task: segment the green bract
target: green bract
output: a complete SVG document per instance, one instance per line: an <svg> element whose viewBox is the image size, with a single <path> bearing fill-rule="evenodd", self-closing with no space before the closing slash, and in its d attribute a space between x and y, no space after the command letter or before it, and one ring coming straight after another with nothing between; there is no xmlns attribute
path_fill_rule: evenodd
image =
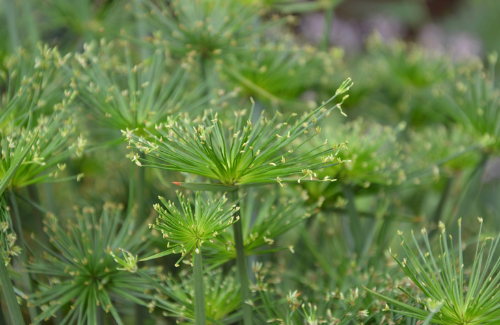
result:
<svg viewBox="0 0 500 325"><path fill-rule="evenodd" d="M400 133L405 127L405 123L401 123L394 127L384 126L375 122L369 123L365 119L360 118L351 122L343 124L337 127L329 128L325 128L325 134L330 136L347 142L349 149L341 150L338 155L343 164L339 166L330 168L323 172L335 173L335 178L341 179L345 182L350 182L367 187L371 184L388 185L395 183L400 183L405 180L404 167L400 157L402 149L397 140Z"/></svg>
<svg viewBox="0 0 500 325"><path fill-rule="evenodd" d="M0 196L0 244L1 258L0 263L5 263L6 267L11 262L11 257L19 255L21 251L20 247L16 245L17 236L15 232L13 231L12 222L10 215L10 209L7 205L3 196Z"/></svg>
<svg viewBox="0 0 500 325"><path fill-rule="evenodd" d="M45 45L39 47L35 54L21 49L14 55L5 57L0 63L0 88L4 90L0 95L0 109L2 113L0 117L0 129L14 122L16 125L25 124L30 115L51 114L54 110L61 111L66 110L76 94L66 89L69 81L62 68L66 66L72 54L61 55L56 48L51 48Z"/></svg>
<svg viewBox="0 0 500 325"><path fill-rule="evenodd" d="M494 74L489 74L479 65L480 67L464 68L456 83L446 90L445 97L447 106L445 104L446 111L455 121L463 126L465 130L475 137L476 141L483 142L490 151L497 153L500 147L500 91L495 86ZM492 55L489 60L494 67L498 56Z"/></svg>
<svg viewBox="0 0 500 325"><path fill-rule="evenodd" d="M241 304L240 287L234 276L235 270L233 269L228 273L224 273L220 268L209 272L204 277L204 291L206 315L208 319L208 324L214 324L209 320L218 321L230 321L238 318L237 314L232 316L230 315L238 310ZM156 295L157 307L166 310L165 315L177 317L180 324L192 324L195 317L194 313L186 307L192 305L195 298L194 281L188 274L182 273L182 282L170 276L163 277L166 285L178 299L178 302L172 303L166 296L160 295Z"/></svg>
<svg viewBox="0 0 500 325"><path fill-rule="evenodd" d="M4 86L6 91L0 98L0 177L4 177L9 169L23 154L23 149L29 146L29 150L10 182L13 187L23 187L35 183L64 180L58 177L59 172L52 169L57 165L61 171L66 167L62 162L73 154L80 155L86 142L81 136L77 136L76 121L68 109L76 96L76 92L65 89L67 80L61 70L70 56L61 57L57 50L46 47L39 47L40 52L33 59L21 51L18 57L7 58L4 62L6 72L2 76L0 87Z"/></svg>
<svg viewBox="0 0 500 325"><path fill-rule="evenodd" d="M414 253L400 232L401 244L407 257L399 260L394 253L394 258L404 272L421 291L425 298L413 297L406 291L402 290L415 301L416 305L407 304L367 289L371 293L386 301L396 308L395 312L424 321L429 318L431 323L447 325L463 325L498 324L500 320L500 297L498 293L500 261L494 256L500 239L488 238L481 244L482 219L478 218L481 226L475 251L474 260L471 267L464 266L464 259L461 226L461 220L459 220L459 227L458 248L455 250L451 234L448 240L444 224L440 223L441 234L439 238L440 252L436 259L429 241L426 229L422 230L425 248L419 246L415 237L412 232L412 237L419 252ZM489 252L485 255L487 242L491 242Z"/></svg>
<svg viewBox="0 0 500 325"><path fill-rule="evenodd" d="M255 255L264 254L289 248L293 253L293 247L280 247L274 243L277 237L298 225L303 221L311 216L311 208L304 208L301 201L285 197L279 197L274 194L259 198L261 192L253 191L248 193L244 199L240 202L245 250L247 255ZM219 235L213 243L207 243L210 249L205 254L212 264L221 264L236 258L236 254L232 230Z"/></svg>
<svg viewBox="0 0 500 325"><path fill-rule="evenodd" d="M225 196L213 201L203 199L201 193L197 191L194 212L189 202L182 193L177 192L179 201L181 205L181 210L180 212L172 202L166 202L161 196L159 198L165 208L161 207L160 204L155 204L154 208L159 214L155 224L150 224L150 227L161 232L163 236L168 242L169 249L142 260L147 260L160 257L171 254L179 253L182 255L176 264L177 265L186 255L195 251L199 254L201 247L204 242L213 241L215 237L222 232L234 222L238 221L239 217L234 218L233 214L240 209L234 205L231 209L224 210L223 207L227 200Z"/></svg>
<svg viewBox="0 0 500 325"><path fill-rule="evenodd" d="M216 57L232 51L240 50L245 44L250 36L262 30L269 23L259 23L259 16L256 9L245 6L237 1L225 0L215 0L173 1L168 5L162 2L156 4L149 0L144 0L144 4L148 13L145 17L149 25L160 33L155 33L156 42L178 55L200 56L205 58Z"/></svg>
<svg viewBox="0 0 500 325"><path fill-rule="evenodd" d="M234 83L243 89L243 94L261 100L269 101L275 104L292 101L305 91L320 83L323 78L328 79L333 66L324 64L330 59L327 53L319 51L315 48L310 46L300 46L289 41L273 42L259 40L254 47L259 46L259 51L253 51L238 53L219 63L219 69ZM262 41L265 44L257 44ZM282 37L287 39L286 35Z"/></svg>
<svg viewBox="0 0 500 325"><path fill-rule="evenodd" d="M403 150L404 154L404 167L406 171L407 178L417 184L425 177L431 176L434 181L439 180L441 174L447 176L451 176L466 167L475 167L479 161L478 149L482 149L484 144L474 140L464 129L460 124L453 127L447 128L441 125L437 125L432 127L416 130L409 130L408 133L410 141L404 144Z"/></svg>
<svg viewBox="0 0 500 325"><path fill-rule="evenodd" d="M115 36L120 32L121 28L129 29L133 21L132 9L129 1L120 1L108 3L96 2L85 0L75 0L70 2L63 0L45 0L42 2L33 2L37 7L37 12L44 16L43 23L41 27L45 33L49 33L51 38L55 38L55 40L50 40L51 43L55 41L59 44L61 48L69 50L75 50L81 47L82 41L89 42L94 39L111 36Z"/></svg>
<svg viewBox="0 0 500 325"><path fill-rule="evenodd" d="M104 125L114 130L137 129L141 132L145 129L152 128L169 116L176 113L182 108L184 113L190 112L207 104L207 97L203 96L204 88L203 83L196 87L188 88L189 81L185 68L172 68L173 61L162 50L156 50L152 56L142 61L136 63L131 52L131 47L126 41L106 43L103 39L99 45L94 42L86 45L84 53L75 55L77 65L74 71L75 76L73 86L77 88L85 108L93 117Z"/></svg>
<svg viewBox="0 0 500 325"><path fill-rule="evenodd" d="M318 108L307 114L303 118L294 121L295 113L285 122L279 124L277 115L269 121L263 114L255 124L249 118L245 123L243 119L244 112L236 113L235 123L229 132L224 129L216 114L207 113L198 121L182 120L173 120L156 126L157 133L150 133L150 141L129 131L122 131L127 139L153 159L147 162L146 166L190 173L218 180L222 184L239 186L243 185L274 182L299 181L306 177L315 178L314 170L327 166L335 160L336 146L327 148L326 142L304 153L293 155L295 151L321 132L318 122L328 115L334 108L340 108L341 103L326 108L336 97L348 91L351 83L349 78L338 89L336 95ZM136 155L132 158L140 166L145 160ZM300 174L301 178L289 178ZM305 140L299 137L306 134ZM324 181L331 180L326 176Z"/></svg>
<svg viewBox="0 0 500 325"><path fill-rule="evenodd" d="M59 309L68 304L72 307L59 322L59 324L96 324L99 307L110 313L118 324L123 324L121 317L118 312L116 302L123 303L128 300L143 306L149 306L144 300L152 298L144 292L152 287L132 273L119 271L111 253L117 253L123 249L141 253L147 248L148 241L144 235L147 230L146 225L138 226L134 217L130 214L125 218L121 218L121 207L110 204L106 204L103 209L101 217L96 216L95 209L88 207L83 209L82 213L77 212L75 221L68 220L67 227L63 229L58 223L58 219L51 215L45 220L45 230L52 244L48 247L40 243L45 249L44 259L37 259L29 268L31 273L43 274L50 280L48 285L42 285L37 293L32 295L29 300L44 311L38 315L37 323L56 314Z"/></svg>

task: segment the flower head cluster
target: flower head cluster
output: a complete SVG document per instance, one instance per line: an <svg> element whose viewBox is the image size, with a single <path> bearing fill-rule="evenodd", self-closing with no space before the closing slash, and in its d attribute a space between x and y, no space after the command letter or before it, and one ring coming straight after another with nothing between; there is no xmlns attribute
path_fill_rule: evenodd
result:
<svg viewBox="0 0 500 325"><path fill-rule="evenodd" d="M288 42L275 43L271 42L261 45L258 52L253 51L237 53L221 63L220 70L234 83L243 89L243 93L252 97L277 103L295 98L313 86L319 84L319 78L325 74L323 67L323 53L310 46L299 47L298 45Z"/></svg>
<svg viewBox="0 0 500 325"><path fill-rule="evenodd" d="M7 91L0 96L0 177L4 177L8 170L23 154L23 148L30 147L22 164L18 169L16 175L12 178L11 183L14 187L21 187L31 184L46 181L58 181L59 171L53 171L56 164L61 171L65 166L62 162L72 154L81 155L86 141L81 136L77 136L76 122L72 115L67 108L74 100L76 92L68 90L61 91L67 80L61 71L70 56L61 57L59 53L54 49L43 47L38 55L31 59L21 51L18 56L6 59L7 72L2 77Z"/></svg>
<svg viewBox="0 0 500 325"><path fill-rule="evenodd" d="M37 12L44 17L43 20L51 23L43 26L49 29L46 35L57 35L55 40L50 40L51 43L56 42L66 50L73 50L81 47L82 41L89 41L93 39L98 39L102 37L116 37L122 29L129 29L133 24L133 17L130 12L132 7L129 1L119 1L107 3L82 0L75 0L70 2L63 0L45 0L41 3L32 3L37 6Z"/></svg>
<svg viewBox="0 0 500 325"><path fill-rule="evenodd" d="M134 217L130 214L125 218L121 218L121 207L109 203L104 206L100 219L96 214L94 209L89 207L83 209L81 213L77 211L75 221L69 220L66 228L61 228L56 217L49 215L45 222L45 231L49 237L51 243L51 247L45 247L44 259L39 259L29 266L30 273L44 274L49 280L48 285L43 285L38 292L32 295L29 300L35 305L41 307L42 313L37 317L38 322L55 315L57 310L70 303L71 307L64 319L60 320L60 324L91 323L96 323L98 308L111 313L116 321L121 325L122 321L117 308L117 303L123 303L128 300L147 306L143 300L151 297L145 292L153 287L130 272L123 272L117 269L112 252L116 254L121 250L129 250L139 253L148 246L145 234L148 227L138 227Z"/></svg>
<svg viewBox="0 0 500 325"><path fill-rule="evenodd" d="M419 88L424 88L433 86L443 81L449 80L453 74L451 60L446 56L427 51L420 47L416 46L409 46L408 44L398 41L393 42L389 46L383 43L379 35L375 33L370 39L368 43L369 51L372 57L372 60L376 60L378 65L387 77L392 79L396 78L399 79L400 83L391 82L397 87L404 85Z"/></svg>
<svg viewBox="0 0 500 325"><path fill-rule="evenodd" d="M187 55L191 57L200 56L208 58L217 57L226 53L241 49L249 40L250 36L259 32L269 24L260 22L257 10L242 4L238 1L224 0L213 1L205 0L181 1L177 0L167 4L160 2L156 5L151 1L146 1L147 11L146 19L151 27L158 31L155 35L155 42L175 53L181 55Z"/></svg>
<svg viewBox="0 0 500 325"><path fill-rule="evenodd" d="M108 42L101 40L100 44L93 42L85 45L84 53L75 55L75 65L73 85L78 91L85 108L91 113L92 117L108 127L116 130L137 129L142 133L144 129L151 128L161 121L166 120L167 116L177 113L182 107L183 112L190 112L207 104L207 98L203 95L204 89L203 85L190 89L185 69L171 67L172 62L164 52L157 49L152 56L140 62L135 63L131 51L131 47L126 41L114 42Z"/></svg>
<svg viewBox="0 0 500 325"><path fill-rule="evenodd" d="M286 294L279 289L277 285L280 281L280 276L276 275L275 267L270 263L254 263L251 268L255 274L256 282L252 285L253 291L257 292L264 307L256 311L256 318L264 322L276 325L299 324L315 325L320 324L327 324L344 325L351 324L356 320L365 320L368 316L368 311L362 309L360 304L362 298L358 289L350 289L348 293L337 292L327 292L323 295L317 297L311 296L306 296L301 292L297 290L291 290Z"/></svg>
<svg viewBox="0 0 500 325"><path fill-rule="evenodd" d="M335 138L348 139L349 150L340 150L338 156L344 163L339 167L334 167L324 172L331 172L334 168L338 173L338 177L346 181L350 181L368 188L372 183L384 185L390 185L394 183L400 183L406 179L403 166L401 159L402 149L401 145L397 141L397 137L400 131L406 126L402 123L396 127L389 127L374 123L369 124L361 118L332 129L325 129L325 133L330 135Z"/></svg>
<svg viewBox="0 0 500 325"><path fill-rule="evenodd" d="M147 260L160 257L171 254L182 254L176 265L187 255L193 252L199 253L204 242L211 242L228 227L240 219L232 215L239 210L239 207L234 206L226 210L222 209L228 198L224 196L217 200L212 201L203 199L201 191L196 193L195 206L194 211L189 202L182 193L177 192L179 201L181 206L181 211L178 210L174 203L165 201L162 197L158 197L164 206L155 203L154 208L159 214L155 224L150 224L150 227L161 232L163 237L168 241L167 250L144 259L142 260Z"/></svg>
<svg viewBox="0 0 500 325"><path fill-rule="evenodd" d="M12 256L17 256L21 253L21 248L16 245L17 236L13 230L11 217L10 216L10 210L5 201L3 195L0 199L0 248L1 256L0 263L5 263L5 266L9 264Z"/></svg>
<svg viewBox="0 0 500 325"><path fill-rule="evenodd" d="M495 258L495 252L500 239L487 238L482 244L480 240L483 219L479 218L481 224L473 262L470 268L465 266L461 230L461 220L459 220L459 228L458 247L455 249L452 237L447 235L444 224L440 223L439 227L441 232L439 238L440 252L437 257L433 254L426 229L422 229L425 248L419 247L416 239L412 232L412 237L417 247L417 252L413 251L403 236L403 232L398 232L402 240L401 245L407 257L400 259L394 253L393 257L405 273L420 290L425 298L416 297L413 304L408 304L384 296L378 293L371 291L374 295L390 303L396 309L391 311L424 321L429 320L434 324L458 325L469 324L496 324L500 322L500 297L497 293L500 282L500 260ZM485 255L487 248L487 242L491 242L489 252Z"/></svg>
<svg viewBox="0 0 500 325"><path fill-rule="evenodd" d="M240 202L245 250L247 255L254 255L268 253L284 249L290 249L293 253L293 247L279 247L275 242L277 237L282 234L293 228L312 215L310 209L304 208L301 201L284 197L280 198L275 195L269 195L264 198L258 199L263 194L255 191L247 194L245 198ZM218 236L216 241L208 245L210 248L206 254L213 264L221 264L237 257L233 243L233 233L229 231Z"/></svg>
<svg viewBox="0 0 500 325"><path fill-rule="evenodd" d="M214 179L226 185L243 185L261 183L295 181L308 177L312 180L315 175L314 170L327 166L336 160L335 155L336 147L328 147L326 142L301 154L293 154L299 148L321 132L321 127L317 124L334 109L340 107L341 103L335 104L330 108L326 108L337 96L345 93L351 85L349 78L341 86L334 97L318 108L307 114L303 118L294 120L295 114L284 122L278 124L278 115L269 120L262 114L255 124L249 119L244 123L243 112L236 113L235 123L228 133L216 114L205 114L198 125L188 120L173 120L156 126L157 134L150 133L151 141L130 132L124 132L125 137L138 148L153 158L146 166L190 173ZM137 155L133 158L140 166L145 160L140 160ZM300 174L301 178L289 178ZM304 134L306 139L300 139ZM327 176L324 180L330 180Z"/></svg>
<svg viewBox="0 0 500 325"><path fill-rule="evenodd" d="M1 148L0 161L0 176L3 177L10 167L17 159L27 145L32 145L23 162L17 170L17 172L11 181L12 186L17 187L23 187L31 184L45 182L53 182L76 178L78 181L83 175L81 174L74 177L64 178L58 176L65 168L63 161L73 155L80 155L83 151L86 141L82 136L76 136L76 128L74 118L65 114L54 113L50 116L40 116L35 123L29 122L27 127L16 125L5 128L0 131L0 144Z"/></svg>
<svg viewBox="0 0 500 325"><path fill-rule="evenodd" d="M30 113L36 116L43 114L48 115L54 111L64 111L71 102L76 94L68 90L60 91L66 88L68 80L63 68L68 64L71 54L62 56L56 49L45 46L40 46L37 53L33 54L21 49L16 54L4 57L1 63L3 68L0 72L0 87L3 91L0 95L0 126L3 128L12 123L18 124L26 124Z"/></svg>
<svg viewBox="0 0 500 325"><path fill-rule="evenodd" d="M422 128L417 132L414 130L408 130L409 141L403 145L404 162L407 178L417 185L426 178L436 181L440 178L441 174L448 176L453 175L454 173L476 165L479 161L479 153L477 149L481 148L486 143L479 143L464 130L463 126L459 125L452 127L446 127L441 125L437 125L429 128Z"/></svg>
<svg viewBox="0 0 500 325"><path fill-rule="evenodd" d="M456 122L460 124L478 140L485 143L491 150L498 152L500 145L500 90L495 85L494 75L486 73L481 65L477 66L463 67L456 81L449 89L443 89L442 93L446 101L444 106L445 110ZM497 60L497 55L492 55L489 59L491 64L494 66Z"/></svg>
<svg viewBox="0 0 500 325"><path fill-rule="evenodd" d="M222 321L239 309L241 304L240 286L234 275L235 271L233 268L229 273L224 273L221 268L209 271L204 277L204 291L206 315L208 319L208 323L211 324L210 320L216 321ZM192 322L195 318L193 311L185 306L192 306L194 299L194 281L186 274L181 274L183 281L181 282L171 276L162 277L166 285L177 298L177 302L173 303L163 295L158 295L155 297L157 302L156 306L162 309L166 310L165 315L176 317L181 321L188 320Z"/></svg>

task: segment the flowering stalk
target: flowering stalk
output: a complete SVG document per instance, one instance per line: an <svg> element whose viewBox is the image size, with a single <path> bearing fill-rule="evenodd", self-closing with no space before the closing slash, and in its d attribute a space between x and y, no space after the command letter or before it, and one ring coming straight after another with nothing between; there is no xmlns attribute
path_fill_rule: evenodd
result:
<svg viewBox="0 0 500 325"><path fill-rule="evenodd" d="M7 267L10 264L11 256L15 256L19 255L21 248L15 245L17 237L12 228L12 222L10 216L9 209L3 197L0 196L0 276L0 282L8 308L11 317L14 324L23 324L22 313L16 297L14 291L8 272ZM2 321L3 317L0 320Z"/></svg>
<svg viewBox="0 0 500 325"><path fill-rule="evenodd" d="M159 204L155 204L154 209L160 214L155 224L151 224L150 227L161 232L164 238L168 240L167 250L141 260L147 260L162 257L171 254L180 253L181 257L175 266L178 267L180 262L188 253L193 255L195 299L195 320L197 325L202 325L206 324L202 262L202 246L204 242L211 242L220 232L224 232L228 226L239 220L239 217L232 216L239 208L233 207L227 211L222 208L227 201L227 197L223 196L218 200L210 201L203 200L202 193L198 191L196 195L194 212L189 201L180 193L178 193L178 198L181 204L181 211L171 202L167 202L160 197L161 202L165 208L161 207Z"/></svg>
<svg viewBox="0 0 500 325"><path fill-rule="evenodd" d="M434 324L452 325L475 324L498 324L500 320L500 311L498 307L500 303L500 297L497 292L500 281L500 260L494 258L500 239L488 237L481 243L482 218L479 218L480 228L474 258L469 277L464 269L464 261L461 220L459 220L458 253L455 252L452 235L448 237L444 224L440 222L439 226L441 233L439 239L440 253L436 258L432 252L426 228L422 229L425 248L419 246L412 231L412 238L417 248L417 252L413 252L404 238L402 231L398 231L402 241L401 245L406 255L403 259L397 258L396 254L391 254L404 272L425 297L425 300L419 297L415 298L401 287L399 289L416 301L417 306L399 301L365 288L369 292L399 309L394 311L389 305L385 308L399 314L425 321L430 320ZM491 242L489 252L486 253L487 242Z"/></svg>
<svg viewBox="0 0 500 325"><path fill-rule="evenodd" d="M247 267L247 260L243 238L242 222L238 222L233 224L234 237L236 252L236 259L238 272L240 283L243 314L244 325L252 325L252 311L251 306L247 303L250 299L249 279ZM233 203L237 198L237 192L230 192L229 197Z"/></svg>
<svg viewBox="0 0 500 325"><path fill-rule="evenodd" d="M194 303L195 313L195 321L196 325L206 325L206 315L205 306L204 291L203 272L202 261L202 257L201 250L197 250L193 257L194 269L194 289L195 299Z"/></svg>
<svg viewBox="0 0 500 325"><path fill-rule="evenodd" d="M21 272L23 285L25 290L25 294L31 294L33 291L33 285L32 280L30 274L26 272L26 267L28 264L27 246L26 246L22 231L21 220L17 203L13 188L10 191L10 200L12 205L14 217L14 221L16 226L17 232L19 235L19 241L21 249L21 258L22 264L20 267L22 271ZM28 306L29 312L32 323L34 322L37 316L36 308ZM27 296L22 297L27 299Z"/></svg>

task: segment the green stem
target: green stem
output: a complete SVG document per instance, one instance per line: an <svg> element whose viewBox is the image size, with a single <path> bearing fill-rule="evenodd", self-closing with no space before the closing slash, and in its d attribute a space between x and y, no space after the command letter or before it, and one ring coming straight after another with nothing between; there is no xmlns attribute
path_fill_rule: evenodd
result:
<svg viewBox="0 0 500 325"><path fill-rule="evenodd" d="M145 181L145 173L146 169L144 167L135 168L137 169L137 179L135 189L136 187L135 197L136 195L137 209L137 215L139 220L145 220L147 216L146 217L145 200L145 188L146 190ZM145 158L145 154L141 152L140 154L143 159Z"/></svg>
<svg viewBox="0 0 500 325"><path fill-rule="evenodd" d="M457 225L457 220L460 215L465 219L468 216L468 212L473 205L479 194L480 194L481 180L487 162L489 158L489 153L483 153L480 161L477 165L473 171L467 178L466 182L462 186L462 190L456 201L454 210L450 218L445 223L448 229L453 230Z"/></svg>
<svg viewBox="0 0 500 325"><path fill-rule="evenodd" d="M209 82L208 83L207 70L206 72L207 66L206 68L207 64L206 59L203 54L200 57L200 67L201 77L202 81L206 84L204 86L206 87L205 94L206 96L210 95Z"/></svg>
<svg viewBox="0 0 500 325"><path fill-rule="evenodd" d="M31 48L33 52L36 52L37 48L37 44L39 40L39 36L37 28L35 22L33 18L31 4L30 5L30 0L24 0L22 1L23 9L23 13L25 20L25 26L26 26L28 30L29 38L31 44Z"/></svg>
<svg viewBox="0 0 500 325"><path fill-rule="evenodd" d="M0 281L6 301L7 305L13 324L20 325L25 323L22 316L21 310L16 297L14 291L8 272L7 268L3 259L0 262Z"/></svg>
<svg viewBox="0 0 500 325"><path fill-rule="evenodd" d="M44 234L43 225L43 218L42 211L44 211L39 208L43 205L50 211L57 215L54 200L53 190L50 183L46 183L38 185L34 184L27 187L28 193L29 201L24 200L29 203L32 207L32 211L35 221L35 225L37 234ZM55 314L55 316L52 320L54 325L58 325L63 318L61 309L58 309ZM42 192L45 194L46 200L45 204L42 204L40 200L39 190L38 186L43 186ZM50 246L49 240L47 236L38 236L38 240L45 245ZM24 198L19 196L22 200Z"/></svg>
<svg viewBox="0 0 500 325"><path fill-rule="evenodd" d="M20 268L22 279L23 285L27 295L31 294L33 291L33 287L31 279L29 274L26 269L28 263L28 257L27 252L28 248L25 243L23 235L20 216L16 198L14 191L11 187L10 192L10 199L14 213L14 218L13 218L18 236L19 241L21 249L21 256L22 262ZM36 308L34 307L28 307L30 316L31 322L34 323L37 315Z"/></svg>
<svg viewBox="0 0 500 325"><path fill-rule="evenodd" d="M354 192L350 184L344 184L343 187L344 197L348 200L347 205L347 210L350 218L349 221L350 234L351 234L354 240L355 250L358 256L361 254L365 232L362 225L358 212L355 206L355 202Z"/></svg>
<svg viewBox="0 0 500 325"><path fill-rule="evenodd" d="M44 228L43 223L43 217L39 209L38 209L34 206L32 206L32 211L33 217L35 220L35 225L36 231L39 235L44 233L43 228ZM40 199L36 185L29 185L27 188L28 192L28 196L30 200L38 205L42 205L40 203ZM49 244L48 238L44 236L41 236L41 242L44 244Z"/></svg>
<svg viewBox="0 0 500 325"><path fill-rule="evenodd" d="M235 243L237 266L241 289L242 304L244 325L252 325L252 311L251 306L246 302L250 300L249 278L246 264L246 255L245 251L243 234L242 225L242 221L237 222L233 223L234 239ZM229 192L228 195L231 202L236 201L237 197L237 191Z"/></svg>
<svg viewBox="0 0 500 325"><path fill-rule="evenodd" d="M9 36L12 54L13 53L19 48L19 35L16 27L15 20L15 13L12 0L7 0L4 2L5 8L5 19L6 19Z"/></svg>
<svg viewBox="0 0 500 325"><path fill-rule="evenodd" d="M137 220L143 223L146 218L145 197L144 193L146 188L145 183L145 173L146 169L143 167L136 167L135 164L132 164L132 168L134 168L137 172L135 185L133 179L133 174L131 171L131 184L130 195L135 195L135 199L137 203ZM146 307L139 305L135 305L135 314L136 324L140 324L144 322L144 320L149 318L149 314ZM145 154L141 152L141 158L145 158Z"/></svg>
<svg viewBox="0 0 500 325"><path fill-rule="evenodd" d="M204 295L203 272L202 259L201 248L198 253L194 253L194 294L195 324L198 325L206 325L206 319L205 302Z"/></svg>
<svg viewBox="0 0 500 325"><path fill-rule="evenodd" d="M440 199L437 206L433 216L433 221L431 222L435 225L437 225L442 219L444 209L450 195L453 183L453 177L450 177L446 179L445 187L442 193L441 194ZM433 238L434 236L440 232L436 231L440 228L434 227L429 233L429 238Z"/></svg>
<svg viewBox="0 0 500 325"><path fill-rule="evenodd" d="M325 18L324 21L324 33L321 48L323 51L327 51L329 47L330 30L333 16L334 6L331 7L333 8L325 8L324 13Z"/></svg>
<svg viewBox="0 0 500 325"><path fill-rule="evenodd" d="M96 311L97 319L97 325L104 325L104 316L103 309L99 307L98 307Z"/></svg>
<svg viewBox="0 0 500 325"><path fill-rule="evenodd" d="M142 41L144 41L144 38L147 34L147 30L145 22L143 17L144 11L145 13L143 6L142 7L139 0L135 0L133 4L134 6L134 11L138 13L140 18L136 21L137 32L138 38ZM143 60L149 57L151 54L149 50L146 46L140 46L140 52L142 61Z"/></svg>

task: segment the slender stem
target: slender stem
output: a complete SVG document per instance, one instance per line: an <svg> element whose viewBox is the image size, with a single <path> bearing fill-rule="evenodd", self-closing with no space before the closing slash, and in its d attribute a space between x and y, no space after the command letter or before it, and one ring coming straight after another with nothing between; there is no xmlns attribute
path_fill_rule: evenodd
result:
<svg viewBox="0 0 500 325"><path fill-rule="evenodd" d="M102 325L106 324L104 322L104 313L102 308L98 307L96 311L97 317L97 325Z"/></svg>
<svg viewBox="0 0 500 325"><path fill-rule="evenodd" d="M32 9L31 7L30 0L24 0L22 1L23 9L23 14L25 19L24 23L28 30L29 38L31 44L31 48L33 52L35 52L37 48L37 44L39 40L39 36L38 32L33 15Z"/></svg>
<svg viewBox="0 0 500 325"><path fill-rule="evenodd" d="M5 0L4 4L5 6L5 19L6 19L9 36L10 43L12 52L14 53L19 47L19 35L16 27L15 20L15 13L12 0Z"/></svg>
<svg viewBox="0 0 500 325"><path fill-rule="evenodd" d="M205 91L205 95L210 95L210 90L209 85L210 83L208 82L207 71L206 72L207 66L207 60L204 56L203 53L200 57L200 67L201 77L202 81L206 84L204 86L206 87Z"/></svg>
<svg viewBox="0 0 500 325"><path fill-rule="evenodd" d="M329 47L330 31L333 15L334 8L332 5L332 8L325 8L324 11L324 31L323 40L321 46L322 51L327 51Z"/></svg>
<svg viewBox="0 0 500 325"><path fill-rule="evenodd" d="M433 216L433 224L436 225L442 220L442 217L444 209L450 195L453 183L453 177L450 177L446 179L445 187L441 195L440 199ZM438 231L438 227L434 227L429 233L429 238L433 238L434 236L435 235L439 233Z"/></svg>
<svg viewBox="0 0 500 325"><path fill-rule="evenodd" d="M252 325L252 311L251 306L246 302L250 300L249 279L248 272L246 264L247 264L244 243L243 233L242 226L242 222L238 221L233 224L234 237L236 252L237 267L240 281L242 302L243 315L244 325ZM233 192L229 192L228 195L231 202L236 201L237 190Z"/></svg>
<svg viewBox="0 0 500 325"><path fill-rule="evenodd" d="M34 206L32 206L33 219L34 217L35 221L34 224L35 222L36 231L39 235L44 233L43 228L43 217L40 210L38 209ZM30 200L38 205L42 205L40 203L40 199L38 191L36 185L29 185L27 188L28 192L28 196ZM43 244L48 244L48 240L46 236L41 236L41 240Z"/></svg>
<svg viewBox="0 0 500 325"><path fill-rule="evenodd" d="M146 217L145 198L145 192L146 188L145 183L145 174L146 168L142 167L138 167L140 168L136 168L137 170L136 190L135 194L137 203L137 215L139 220L145 220L147 216ZM145 154L141 152L141 154L140 152L141 158L145 158Z"/></svg>
<svg viewBox="0 0 500 325"><path fill-rule="evenodd" d="M127 213L131 213L133 209L134 199L135 194L134 196L135 183L134 179L135 163L131 162L130 164L129 183L128 203L127 206Z"/></svg>
<svg viewBox="0 0 500 325"><path fill-rule="evenodd" d="M133 179L133 174L131 171L130 179L131 185L130 194L135 195L135 199L137 203L137 220L142 222L146 219L145 196L145 173L146 169L143 167L137 167L134 163L132 167L137 171L135 185ZM139 324L143 323L145 319L149 319L149 314L144 306L136 304L134 312L135 314L136 323ZM145 158L145 154L141 152L141 158Z"/></svg>
<svg viewBox="0 0 500 325"><path fill-rule="evenodd" d="M18 236L19 241L21 249L21 256L22 262L20 266L20 270L21 272L23 285L27 295L31 294L33 292L33 288L30 276L26 269L28 263L27 247L24 240L22 229L20 216L16 198L14 191L11 187L10 192L10 199L11 203L14 213L14 218L13 218ZM36 308L34 307L28 307L30 316L31 322L34 323L37 315Z"/></svg>
<svg viewBox="0 0 500 325"><path fill-rule="evenodd" d="M44 234L43 225L43 216L40 209L41 204L38 186L43 186L42 190L45 195L46 199L44 206L49 208L47 209L55 214L55 210L56 211L54 199L53 190L50 183L45 183L38 185L34 184L27 187L28 191L29 203L31 203L33 216L35 220L35 223L37 234ZM61 309L58 309L55 314L52 320L54 325L58 325L63 318ZM37 238L45 245L50 246L48 237L42 235Z"/></svg>
<svg viewBox="0 0 500 325"><path fill-rule="evenodd" d="M459 196L456 201L452 214L445 223L450 230L456 230L454 229L457 225L458 216L463 216L465 218L468 214L468 212L473 205L471 198L473 197L475 201L480 193L481 179L487 162L489 158L489 153L483 153L480 162L476 166L472 173L467 177L466 182L461 186L462 190Z"/></svg>
<svg viewBox="0 0 500 325"><path fill-rule="evenodd" d="M135 12L139 13L139 19L136 21L137 33L138 38L142 41L144 41L144 37L147 36L147 32L146 25L144 20L143 15L145 11L143 5L142 7L139 0L135 0L133 4ZM140 49L141 59L143 60L150 56L150 52L148 48L144 46L141 46Z"/></svg>
<svg viewBox="0 0 500 325"><path fill-rule="evenodd" d="M6 301L8 308L13 324L25 324L22 315L21 310L16 297L14 291L8 272L2 257L0 261L0 281Z"/></svg>
<svg viewBox="0 0 500 325"><path fill-rule="evenodd" d="M201 248L198 253L194 253L194 296L195 322L196 325L206 325L206 317L205 304L204 293L203 272L202 259Z"/></svg>
<svg viewBox="0 0 500 325"><path fill-rule="evenodd" d="M348 200L347 204L347 208L349 215L350 234L351 234L354 240L355 247L355 251L359 256L362 250L364 237L362 238L365 234L358 212L356 208L354 200L355 200L352 185L348 184L343 184L344 197Z"/></svg>

